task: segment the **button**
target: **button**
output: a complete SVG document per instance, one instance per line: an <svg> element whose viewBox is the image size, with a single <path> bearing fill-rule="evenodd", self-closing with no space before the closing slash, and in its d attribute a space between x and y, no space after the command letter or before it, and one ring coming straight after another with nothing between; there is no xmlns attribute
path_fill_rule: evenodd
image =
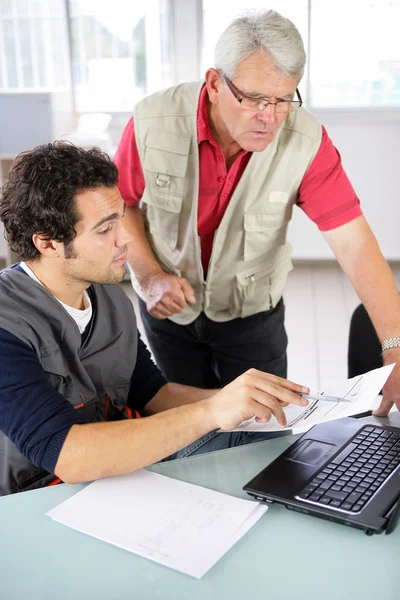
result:
<svg viewBox="0 0 400 600"><path fill-rule="evenodd" d="M358 502L359 498L361 497L361 493L353 492L348 496L347 501L352 503L353 504L357 502Z"/></svg>
<svg viewBox="0 0 400 600"><path fill-rule="evenodd" d="M319 488L320 489L326 490L330 488L331 486L331 482L327 481L323 481L325 482L322 482Z"/></svg>
<svg viewBox="0 0 400 600"><path fill-rule="evenodd" d="M357 483L356 483L352 481L351 481L347 483L346 486L354 488L357 486Z"/></svg>
<svg viewBox="0 0 400 600"><path fill-rule="evenodd" d="M325 497L328 498L337 500L342 501L346 500L348 493L344 492L345 491L339 492L337 492L330 490L326 492Z"/></svg>
<svg viewBox="0 0 400 600"><path fill-rule="evenodd" d="M330 504L331 499L326 497L327 496L323 496L319 501L320 504L326 505Z"/></svg>
<svg viewBox="0 0 400 600"><path fill-rule="evenodd" d="M342 503L338 500L331 500L330 505L331 506L335 507L339 507L341 504Z"/></svg>
<svg viewBox="0 0 400 600"><path fill-rule="evenodd" d="M307 498L313 493L314 489L309 487L306 487L299 495L300 498Z"/></svg>
<svg viewBox="0 0 400 600"><path fill-rule="evenodd" d="M315 492L315 493L310 496L309 495L309 500L318 502L320 498L323 493L324 492Z"/></svg>

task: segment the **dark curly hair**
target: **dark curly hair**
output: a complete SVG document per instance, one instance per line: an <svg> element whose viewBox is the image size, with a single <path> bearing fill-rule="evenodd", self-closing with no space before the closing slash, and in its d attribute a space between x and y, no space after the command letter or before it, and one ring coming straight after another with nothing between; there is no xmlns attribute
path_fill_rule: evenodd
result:
<svg viewBox="0 0 400 600"><path fill-rule="evenodd" d="M38 146L31 150L19 154L13 164L7 180L0 192L0 217L5 229L5 237L13 251L17 253L21 260L34 259L41 255L31 240L34 233L39 233L46 239L64 243L66 252L71 248L72 242L76 235L75 225L80 218L75 205L75 196L87 190L99 187L114 187L118 179L118 170L107 155L97 148L85 150L65 141L56 142Z"/></svg>

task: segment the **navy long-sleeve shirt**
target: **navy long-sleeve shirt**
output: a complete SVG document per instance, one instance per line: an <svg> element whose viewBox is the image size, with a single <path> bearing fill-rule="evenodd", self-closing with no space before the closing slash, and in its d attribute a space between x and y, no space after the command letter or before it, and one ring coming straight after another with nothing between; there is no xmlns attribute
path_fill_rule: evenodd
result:
<svg viewBox="0 0 400 600"><path fill-rule="evenodd" d="M82 423L81 419L70 403L59 393L50 384L35 352L29 346L7 331L0 328L0 363L1 367L0 388L0 429L16 446L19 451L34 464L53 473L63 444L72 425ZM130 408L140 413L145 405L153 398L166 381L152 360L149 352L138 334L138 348L136 365L132 377L127 403Z"/></svg>

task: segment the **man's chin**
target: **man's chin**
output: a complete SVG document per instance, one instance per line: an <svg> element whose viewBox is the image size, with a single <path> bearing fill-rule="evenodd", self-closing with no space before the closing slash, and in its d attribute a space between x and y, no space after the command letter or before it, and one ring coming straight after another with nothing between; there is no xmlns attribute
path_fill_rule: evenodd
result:
<svg viewBox="0 0 400 600"><path fill-rule="evenodd" d="M125 268L122 264L118 270L116 269L109 273L107 277L106 277L101 281L97 281L97 283L100 283L106 285L113 285L121 283L124 279L126 274Z"/></svg>
<svg viewBox="0 0 400 600"><path fill-rule="evenodd" d="M260 152L264 151L273 140L275 136L263 136L258 139L244 140L241 146L244 150L252 152Z"/></svg>
<svg viewBox="0 0 400 600"><path fill-rule="evenodd" d="M117 284L121 283L124 279L126 274L125 267L122 272L113 274L113 277L111 278L114 280L109 283Z"/></svg>

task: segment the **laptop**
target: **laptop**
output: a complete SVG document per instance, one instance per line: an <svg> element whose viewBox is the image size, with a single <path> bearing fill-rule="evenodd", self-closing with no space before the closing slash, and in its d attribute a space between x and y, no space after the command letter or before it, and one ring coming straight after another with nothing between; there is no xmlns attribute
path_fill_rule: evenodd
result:
<svg viewBox="0 0 400 600"><path fill-rule="evenodd" d="M316 425L303 435L290 447L243 487L246 492L260 501L283 504L287 509L296 511L363 530L369 535L393 531L400 514L400 428L384 424L380 425L375 420L367 421L348 417Z"/></svg>

